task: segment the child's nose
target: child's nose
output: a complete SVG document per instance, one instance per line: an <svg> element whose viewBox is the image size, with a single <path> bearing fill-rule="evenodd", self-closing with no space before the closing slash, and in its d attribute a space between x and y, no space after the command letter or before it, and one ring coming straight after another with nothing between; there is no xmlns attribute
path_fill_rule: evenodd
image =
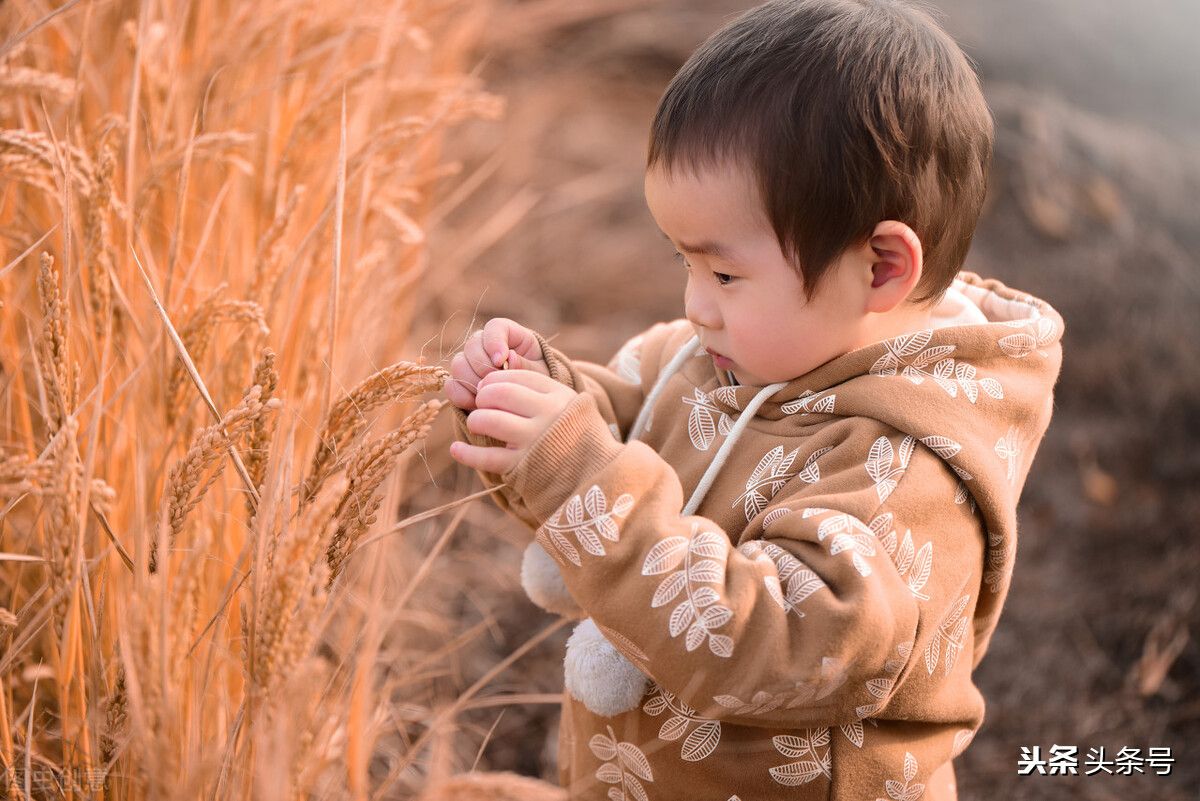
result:
<svg viewBox="0 0 1200 801"><path fill-rule="evenodd" d="M710 329L718 329L720 325L720 316L715 303L702 291L698 291L692 288L689 281L689 287L685 294L685 316L693 325Z"/></svg>

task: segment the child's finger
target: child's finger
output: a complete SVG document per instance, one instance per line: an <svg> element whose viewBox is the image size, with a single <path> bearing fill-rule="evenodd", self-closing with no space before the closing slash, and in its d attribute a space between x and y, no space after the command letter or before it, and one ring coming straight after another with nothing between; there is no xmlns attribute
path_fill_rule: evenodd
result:
<svg viewBox="0 0 1200 801"><path fill-rule="evenodd" d="M530 370L545 373L549 370L541 359L534 360L510 350L508 354L508 370L515 369Z"/></svg>
<svg viewBox="0 0 1200 801"><path fill-rule="evenodd" d="M466 417L466 428L473 434L489 436L506 443L522 443L531 439L532 428L528 418L518 416L502 410L477 408Z"/></svg>
<svg viewBox="0 0 1200 801"><path fill-rule="evenodd" d="M494 318L486 323L483 329L482 344L490 365L497 368L502 366L507 358L509 361L509 368L513 366L509 351L515 351L520 355L530 358L541 357L541 348L530 330L507 318Z"/></svg>
<svg viewBox="0 0 1200 801"><path fill-rule="evenodd" d="M469 412L477 408L474 383L462 380L452 376L446 380L442 390L452 404L465 411Z"/></svg>
<svg viewBox="0 0 1200 801"><path fill-rule="evenodd" d="M481 378L497 368L491 362L491 358L486 351L482 336L473 336L465 344L461 353L467 364L477 377Z"/></svg>
<svg viewBox="0 0 1200 801"><path fill-rule="evenodd" d="M497 371L484 376L480 381L477 388L477 392L484 387L497 382L517 384L528 388L536 392L547 392L564 385L545 374L532 370L509 370L505 371Z"/></svg>
<svg viewBox="0 0 1200 801"><path fill-rule="evenodd" d="M540 413L543 394L514 381L493 381L482 387L482 393L477 392L474 399L475 407L481 409L497 409L527 418L535 417Z"/></svg>
<svg viewBox="0 0 1200 801"><path fill-rule="evenodd" d="M450 456L460 463L477 470L503 475L514 467L519 455L514 451L506 448L477 446L462 442L457 440L450 445Z"/></svg>

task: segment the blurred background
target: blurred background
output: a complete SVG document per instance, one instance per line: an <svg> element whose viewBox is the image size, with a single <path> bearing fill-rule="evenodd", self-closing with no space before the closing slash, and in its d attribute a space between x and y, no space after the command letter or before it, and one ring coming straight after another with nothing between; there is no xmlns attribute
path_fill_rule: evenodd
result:
<svg viewBox="0 0 1200 801"><path fill-rule="evenodd" d="M1197 645L1200 493L1200 356L1200 217L1200 82L1193 52L1200 6L1187 0L1152 0L1142 3L943 0L931 5L977 66L998 128L989 197L966 267L1049 300L1066 318L1065 357L1053 420L1022 497L1017 568L1005 614L976 677L988 703L983 729L956 763L962 799L1195 799L1200 783L1200 650ZM753 3L706 0L534 0L498 4L478 52L479 76L509 104L503 121L470 121L447 138L446 153L463 161L473 191L430 231L430 285L413 340L431 362L449 358L465 335L493 316L509 316L538 330L572 356L604 363L624 340L655 322L682 316L682 277L643 203L642 182L647 132L661 91L698 42ZM518 583L520 554L530 534L486 502L477 502L441 558L443 581L470 576L453 603L463 629L480 621L488 632L459 654L447 693L468 685L553 620L526 599ZM492 689L533 694L540 703L468 710L440 758L460 768L506 769L553 780L562 652L569 629L562 629L525 655ZM431 484L406 502L412 511L480 489L479 481L445 456L450 427L443 418L416 470ZM1087 749L1103 746L1110 758L1122 748L1170 747L1175 761L1170 775L1082 776ZM1017 776L1021 746L1078 745L1081 776ZM413 530L414 548L431 544L436 532Z"/></svg>

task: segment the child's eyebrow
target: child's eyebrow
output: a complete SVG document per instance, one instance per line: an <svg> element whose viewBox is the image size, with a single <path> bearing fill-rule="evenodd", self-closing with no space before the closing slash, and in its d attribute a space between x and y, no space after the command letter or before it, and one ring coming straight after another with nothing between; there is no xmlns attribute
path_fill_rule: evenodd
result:
<svg viewBox="0 0 1200 801"><path fill-rule="evenodd" d="M679 243L678 248L682 251L691 254L696 254L709 255L729 261L734 261L733 254L729 248L719 243L707 240L695 244ZM662 238L670 242L670 238L664 233L660 231Z"/></svg>

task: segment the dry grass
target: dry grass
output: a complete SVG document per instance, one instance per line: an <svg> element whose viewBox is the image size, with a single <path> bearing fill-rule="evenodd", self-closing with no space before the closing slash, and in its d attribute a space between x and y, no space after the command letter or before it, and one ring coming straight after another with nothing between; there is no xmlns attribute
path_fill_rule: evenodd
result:
<svg viewBox="0 0 1200 801"><path fill-rule="evenodd" d="M226 3L70 2L54 10L34 0L15 0L0 8L0 162L0 380L4 388L0 480L0 796L15 798L409 798L421 789L438 720L409 749L394 749L396 666L424 662L430 677L452 649L426 651L402 638L401 607L415 605L414 589L431 571L404 547L360 549L399 530L397 466L426 436L443 403L420 398L441 389L443 368L402 360L426 263L424 250L434 194L458 167L440 162L440 141L460 121L499 116L503 103L482 89L467 60L488 15L487 5L464 0Z"/></svg>

